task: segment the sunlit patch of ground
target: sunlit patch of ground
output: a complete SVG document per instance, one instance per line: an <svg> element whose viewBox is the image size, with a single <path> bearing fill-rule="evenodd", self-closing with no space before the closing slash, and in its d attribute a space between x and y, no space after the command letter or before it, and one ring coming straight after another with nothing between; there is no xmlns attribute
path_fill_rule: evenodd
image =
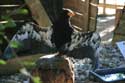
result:
<svg viewBox="0 0 125 83"><path fill-rule="evenodd" d="M113 32L115 28L115 16L107 16L103 17L98 17L97 20L97 30L99 33L102 39L102 43L107 43L105 44L109 43L108 44L112 42L113 34Z"/></svg>

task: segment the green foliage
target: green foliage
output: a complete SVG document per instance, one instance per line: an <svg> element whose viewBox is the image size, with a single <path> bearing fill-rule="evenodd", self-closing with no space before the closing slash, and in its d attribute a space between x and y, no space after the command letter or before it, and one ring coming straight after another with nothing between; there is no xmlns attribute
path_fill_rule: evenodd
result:
<svg viewBox="0 0 125 83"><path fill-rule="evenodd" d="M0 44L4 43L2 42L4 41L0 39Z"/></svg>
<svg viewBox="0 0 125 83"><path fill-rule="evenodd" d="M6 20L11 19L13 18L11 18L7 15L3 15L2 14L1 19Z"/></svg>
<svg viewBox="0 0 125 83"><path fill-rule="evenodd" d="M0 65L6 65L7 64L6 61L0 59Z"/></svg>
<svg viewBox="0 0 125 83"><path fill-rule="evenodd" d="M8 18L7 23L4 24L4 26L10 28L8 27L12 28L16 27L16 25L14 21L15 20L9 19Z"/></svg>
<svg viewBox="0 0 125 83"><path fill-rule="evenodd" d="M6 27L2 24L0 24L0 31L3 31L5 28Z"/></svg>
<svg viewBox="0 0 125 83"><path fill-rule="evenodd" d="M5 21L7 23L0 24L0 44L4 43L3 42L3 38L7 41L11 48L19 48L21 45L21 43L15 40L16 41L9 41L9 40L5 34L4 30L7 28L15 28L16 27L16 23L14 21L10 16L11 15L3 15L5 16L1 16L1 19ZM20 62L19 60L19 62L22 67L20 70L21 74L22 72L23 74L28 76L31 77L34 83L42 83L39 76L33 77L32 77L25 67L25 66L29 65L27 66L33 66L36 64L33 62ZM18 14L22 14L25 15L29 13L29 11L27 9L23 8L19 9L14 13ZM3 66L1 65L6 65L7 63L7 62L1 59L0 60L0 65ZM8 55L8 56L12 56L13 55L14 57L17 56L15 52L14 50L14 52L12 55Z"/></svg>
<svg viewBox="0 0 125 83"><path fill-rule="evenodd" d="M39 76L34 76L32 80L33 80L34 83L42 83L42 81L41 81Z"/></svg>
<svg viewBox="0 0 125 83"><path fill-rule="evenodd" d="M21 46L20 42L19 42L15 40L10 42L10 47L15 48L19 48Z"/></svg>
<svg viewBox="0 0 125 83"><path fill-rule="evenodd" d="M2 37L4 34L3 29L4 31L5 27L3 24L0 24L0 44L4 43L3 42L3 38Z"/></svg>
<svg viewBox="0 0 125 83"><path fill-rule="evenodd" d="M3 42L3 40L0 36L0 44L4 43Z"/></svg>
<svg viewBox="0 0 125 83"><path fill-rule="evenodd" d="M6 35L5 34L5 33L1 31L0 32L0 36Z"/></svg>
<svg viewBox="0 0 125 83"><path fill-rule="evenodd" d="M20 72L25 75L31 77L33 81L33 83L42 83L42 81L41 81L39 76L34 76L32 77L28 71L27 72L26 68L22 68L21 70L20 68Z"/></svg>
<svg viewBox="0 0 125 83"><path fill-rule="evenodd" d="M29 13L28 9L22 8L23 9L19 9L16 13L18 14L22 14L25 15Z"/></svg>
<svg viewBox="0 0 125 83"><path fill-rule="evenodd" d="M2 25L3 29L8 28L12 28L16 27L16 23L14 21L11 17L4 15L6 16L1 16L2 19L8 22L4 24L2 24L3 26Z"/></svg>
<svg viewBox="0 0 125 83"><path fill-rule="evenodd" d="M25 66L29 65L27 66L35 66L35 62L31 61L33 62L29 61L25 61L21 63Z"/></svg>
<svg viewBox="0 0 125 83"><path fill-rule="evenodd" d="M0 44L4 43L3 42L3 38L9 43L10 47L15 48L19 48L21 45L21 43L15 40L16 41L9 41L9 40L5 34L4 31L6 28L15 28L16 27L16 23L14 21L10 16L11 15L3 15L5 16L1 16L1 19L7 22L3 24L0 24ZM33 62L20 62L19 60L20 65L25 68L21 68L20 71L22 73L26 75L31 77L34 83L42 83L42 81L41 81L39 76L35 76L35 78L33 75L33 78L27 70L26 70L25 66L29 65L32 66L36 64ZM13 14L17 13L15 14L21 14L25 15L29 13L29 11L27 9L23 8L19 9L17 9L17 11ZM8 63L5 61L0 59L0 65L5 65ZM17 56L15 52L14 51L13 56Z"/></svg>

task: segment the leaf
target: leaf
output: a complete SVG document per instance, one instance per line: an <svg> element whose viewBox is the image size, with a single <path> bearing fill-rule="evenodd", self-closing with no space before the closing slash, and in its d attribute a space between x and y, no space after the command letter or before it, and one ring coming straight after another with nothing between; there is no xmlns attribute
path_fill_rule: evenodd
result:
<svg viewBox="0 0 125 83"><path fill-rule="evenodd" d="M6 15L5 16L3 15L2 14L1 19L6 20L10 19L10 17Z"/></svg>
<svg viewBox="0 0 125 83"><path fill-rule="evenodd" d="M5 33L1 31L0 32L0 44L4 43L3 42L3 37Z"/></svg>
<svg viewBox="0 0 125 83"><path fill-rule="evenodd" d="M21 45L21 43L15 40L10 42L10 47L15 48L19 48Z"/></svg>
<svg viewBox="0 0 125 83"><path fill-rule="evenodd" d="M33 78L33 82L36 83L42 83L39 76L34 76Z"/></svg>
<svg viewBox="0 0 125 83"><path fill-rule="evenodd" d="M24 14L25 15L29 13L28 9L25 9L23 8L19 10L18 9L17 14Z"/></svg>
<svg viewBox="0 0 125 83"><path fill-rule="evenodd" d="M7 64L6 61L0 59L0 65L6 65Z"/></svg>
<svg viewBox="0 0 125 83"><path fill-rule="evenodd" d="M3 36L5 33L4 32L0 32L0 36Z"/></svg>
<svg viewBox="0 0 125 83"><path fill-rule="evenodd" d="M26 61L22 62L23 65L28 66L34 66L36 64L34 62Z"/></svg>
<svg viewBox="0 0 125 83"><path fill-rule="evenodd" d="M4 43L3 42L3 40L1 36L0 37L0 44Z"/></svg>
<svg viewBox="0 0 125 83"><path fill-rule="evenodd" d="M9 27L13 28L11 27L16 27L16 24L12 18L6 15L7 16L1 16L2 19L7 21L8 22L4 24L5 29L7 27L8 28Z"/></svg>
<svg viewBox="0 0 125 83"><path fill-rule="evenodd" d="M4 41L0 39L0 44L4 43L2 42Z"/></svg>
<svg viewBox="0 0 125 83"><path fill-rule="evenodd" d="M0 24L0 31L4 30L5 28L6 27L2 24Z"/></svg>
<svg viewBox="0 0 125 83"><path fill-rule="evenodd" d="M9 21L5 24L3 25L8 28L9 26L11 28L16 27L16 23L11 19L6 20Z"/></svg>

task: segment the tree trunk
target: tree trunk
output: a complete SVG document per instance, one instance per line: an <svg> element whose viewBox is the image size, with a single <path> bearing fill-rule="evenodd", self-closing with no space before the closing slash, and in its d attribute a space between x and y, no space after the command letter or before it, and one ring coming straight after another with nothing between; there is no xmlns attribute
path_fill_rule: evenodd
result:
<svg viewBox="0 0 125 83"><path fill-rule="evenodd" d="M25 0L25 1L32 13L32 15L34 19L39 25L40 27L44 28L52 25L52 24L45 10L40 1L41 0Z"/></svg>

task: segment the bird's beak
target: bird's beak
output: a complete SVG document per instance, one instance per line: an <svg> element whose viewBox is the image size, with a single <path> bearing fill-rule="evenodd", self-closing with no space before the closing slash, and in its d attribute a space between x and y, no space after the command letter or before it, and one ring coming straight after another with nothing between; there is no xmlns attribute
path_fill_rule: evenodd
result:
<svg viewBox="0 0 125 83"><path fill-rule="evenodd" d="M75 12L70 12L69 11L68 16L72 17L75 16Z"/></svg>

